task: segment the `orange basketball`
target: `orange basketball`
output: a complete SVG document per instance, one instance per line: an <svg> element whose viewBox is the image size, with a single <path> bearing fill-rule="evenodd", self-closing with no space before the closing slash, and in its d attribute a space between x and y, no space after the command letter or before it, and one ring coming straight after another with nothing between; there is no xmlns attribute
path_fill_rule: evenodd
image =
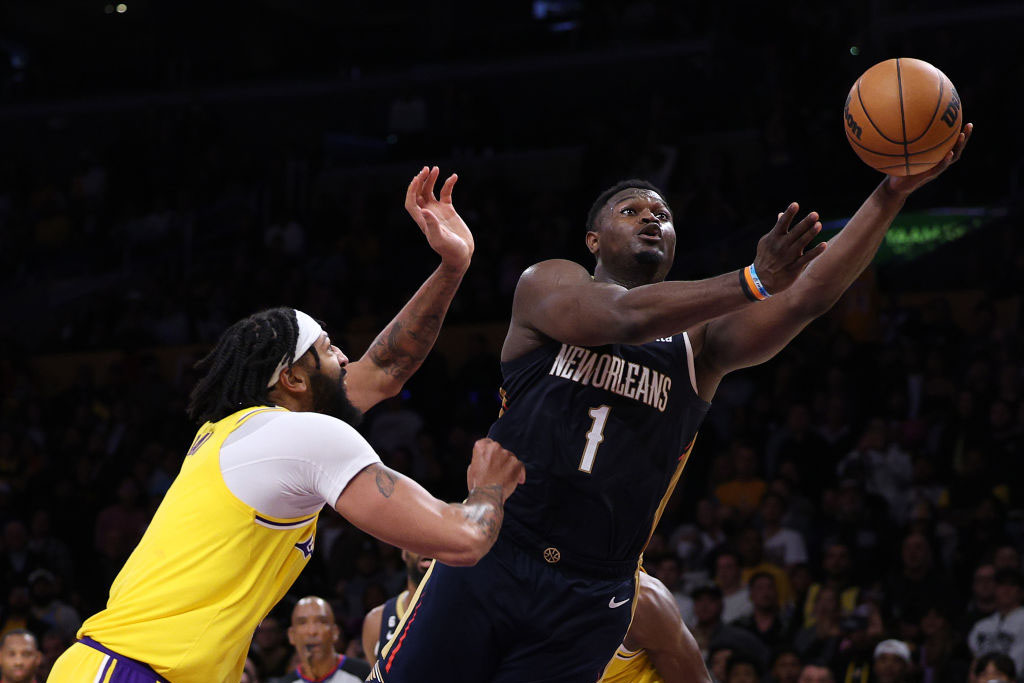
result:
<svg viewBox="0 0 1024 683"><path fill-rule="evenodd" d="M889 175L902 176L921 173L938 164L955 143L962 126L962 112L960 99L951 81L938 69L926 62L910 58L896 58L881 62L868 69L854 84L846 100L844 114L846 135L855 152L868 165Z"/></svg>

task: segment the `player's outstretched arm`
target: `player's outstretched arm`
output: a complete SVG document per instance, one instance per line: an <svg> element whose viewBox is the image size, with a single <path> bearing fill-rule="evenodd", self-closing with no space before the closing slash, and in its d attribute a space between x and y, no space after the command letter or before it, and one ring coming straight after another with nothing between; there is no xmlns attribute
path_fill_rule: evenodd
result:
<svg viewBox="0 0 1024 683"><path fill-rule="evenodd" d="M474 248L474 239L468 227L455 210L452 201L452 192L458 178L454 173L443 183L439 198L433 194L440 169L424 167L412 180L407 190L405 208L427 238L429 244L441 257L441 263L398 314L375 339L362 357L347 366L346 390L353 404L364 412L377 403L398 393L404 384L421 365L434 344L450 304L470 263Z"/></svg>
<svg viewBox="0 0 1024 683"><path fill-rule="evenodd" d="M810 322L830 309L851 284L872 261L889 227L911 192L938 176L959 159L973 131L973 124L968 122L953 148L942 162L930 171L913 176L885 178L866 200L838 235L830 241L824 254L812 262L789 289L765 301L710 322L692 333L699 393L709 400L721 378L729 371L762 363L775 355Z"/></svg>
<svg viewBox="0 0 1024 683"><path fill-rule="evenodd" d="M699 646L683 622L673 595L659 580L641 572L635 615L625 638L624 645L631 650L644 649L662 680L666 683L710 683L711 677L704 663Z"/></svg>
<svg viewBox="0 0 1024 683"><path fill-rule="evenodd" d="M525 271L518 283L513 304L512 329L537 339L548 338L570 344L593 346L614 343L636 344L675 334L697 324L749 306L755 301L741 282L742 270L699 281L669 281L627 288L615 283L595 281L584 267L568 260L549 260L535 265ZM803 220L787 232L797 206L791 205L773 228L758 243L754 266L764 286L783 291L821 251L802 252L818 230L813 220ZM507 340L503 360L520 355L525 349L510 348Z"/></svg>
<svg viewBox="0 0 1024 683"><path fill-rule="evenodd" d="M490 439L481 439L474 446L473 459L468 471L469 495L463 504L449 504L435 498L414 481L380 464L369 465L351 480L336 502L335 509L358 528L383 541L453 566L471 566L487 553L497 538L503 519L503 506L518 484L525 482L525 467L514 455Z"/></svg>

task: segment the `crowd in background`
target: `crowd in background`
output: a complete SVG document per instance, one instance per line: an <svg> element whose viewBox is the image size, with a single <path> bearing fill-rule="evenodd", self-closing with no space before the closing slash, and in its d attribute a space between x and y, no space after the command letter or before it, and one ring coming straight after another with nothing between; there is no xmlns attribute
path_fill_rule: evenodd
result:
<svg viewBox="0 0 1024 683"><path fill-rule="evenodd" d="M410 79L352 81L336 92L254 97L230 94L168 104L103 102L62 113L8 116L0 137L0 303L4 321L0 338L0 634L22 628L37 635L45 670L72 639L80 622L103 606L107 590L174 477L195 429L183 414L197 356L233 320L266 306L291 303L322 319L349 355L362 351L345 342L378 332L437 261L401 207L405 184L422 164L438 160L461 175L454 201L476 235L477 253L447 324L504 324L521 269L544 257L570 257L586 264L582 222L593 195L620 178L641 175L663 186L677 216L679 248L673 277L697 277L745 266L777 212L795 198L829 219L851 214L877 180L843 143L839 113L846 90L860 71L894 51L932 59L952 76L978 135L959 166L910 200L913 206L1006 206L1010 215L914 263L871 269L829 315L809 327L776 360L723 381L679 486L645 555L646 568L670 587L717 680L738 683L746 675L792 683L803 664L825 667L840 681L964 681L974 656L1000 651L1024 672L1024 488L1013 474L1024 449L1024 366L1019 287L1024 251L1012 174L1021 146L997 81L1023 69L1011 41L995 41L975 23L909 37L852 58L843 11L808 7L795 24L753 16L695 15L686 28L668 3L638 3L625 17L606 5L580 46L619 50L619 59L586 64L525 60L498 79L468 71L467 62ZM500 375L494 339L481 334L460 354L434 353L400 396L370 412L361 429L386 462L449 501L462 499L470 447L498 414ZM293 589L255 634L253 660L262 678L283 675L292 653L285 636L291 604L305 594L330 601L342 632L341 650L362 657L358 634L363 614L403 588L405 572L398 550L366 537L329 510L321 516L315 554ZM696 43L654 54L630 52L622 31L652 24ZM170 60L163 87L199 82L200 58ZM756 29L781 24L793 38L813 25L818 42L791 40L792 55ZM0 91L0 101L28 101L46 90L17 84ZM82 354L55 389L47 368L70 353ZM970 52L986 39L1010 57L979 62ZM879 643L894 640L879 652L897 671L873 668ZM171 371L156 355L166 349L180 349ZM496 57L478 40L476 56Z"/></svg>

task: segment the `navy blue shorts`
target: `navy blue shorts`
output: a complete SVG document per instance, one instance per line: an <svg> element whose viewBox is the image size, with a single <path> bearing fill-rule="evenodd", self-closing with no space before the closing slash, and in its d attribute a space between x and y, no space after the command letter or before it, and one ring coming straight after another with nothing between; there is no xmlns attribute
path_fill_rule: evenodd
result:
<svg viewBox="0 0 1024 683"><path fill-rule="evenodd" d="M529 550L502 537L476 566L457 568L435 563L422 584L417 602L411 606L397 633L381 654L368 680L389 683L578 683L595 683L616 651L630 625L636 577L595 578L569 568L545 562L539 551Z"/></svg>

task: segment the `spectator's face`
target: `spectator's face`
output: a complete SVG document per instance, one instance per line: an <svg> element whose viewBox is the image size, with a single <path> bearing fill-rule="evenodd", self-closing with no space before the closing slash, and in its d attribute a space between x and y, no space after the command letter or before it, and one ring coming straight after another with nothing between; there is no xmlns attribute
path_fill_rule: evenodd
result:
<svg viewBox="0 0 1024 683"><path fill-rule="evenodd" d="M1021 588L1012 582L1004 582L995 584L995 600L996 608L1001 611L1006 611L1011 610L1019 606L1021 601Z"/></svg>
<svg viewBox="0 0 1024 683"><path fill-rule="evenodd" d="M655 569L656 573L656 578L660 580L671 590L675 589L678 585L680 573L678 563L671 559L664 559L658 562Z"/></svg>
<svg viewBox="0 0 1024 683"><path fill-rule="evenodd" d="M773 525L778 523L781 519L784 513L783 505L780 499L776 496L766 496L761 507L761 515L763 520L767 523Z"/></svg>
<svg viewBox="0 0 1024 683"><path fill-rule="evenodd" d="M1001 546L995 551L993 559L993 565L996 570L1008 568L1016 570L1020 570L1020 556L1016 549L1012 546Z"/></svg>
<svg viewBox="0 0 1024 683"><path fill-rule="evenodd" d="M331 608L324 600L317 598L303 598L293 610L291 626L288 630L288 640L295 648L302 662L323 662L335 656L334 645L339 633Z"/></svg>
<svg viewBox="0 0 1024 683"><path fill-rule="evenodd" d="M711 656L709 664L710 672L716 681L726 681L726 667L729 659L732 655L732 650L726 649L722 649L714 652Z"/></svg>
<svg viewBox="0 0 1024 683"><path fill-rule="evenodd" d="M740 569L738 560L734 555L720 555L716 560L716 565L715 580L722 588L730 588L736 585L740 580Z"/></svg>
<svg viewBox="0 0 1024 683"><path fill-rule="evenodd" d="M799 676L798 683L834 683L833 676L828 668L820 666L809 665L804 667Z"/></svg>
<svg viewBox="0 0 1024 683"><path fill-rule="evenodd" d="M972 593L975 601L983 603L990 601L994 598L995 590L995 567L992 565L982 565L976 569L973 577L972 588Z"/></svg>
<svg viewBox="0 0 1024 683"><path fill-rule="evenodd" d="M742 559L744 566L754 566L761 562L763 548L763 542L759 531L752 528L746 528L740 534L738 538L736 548Z"/></svg>
<svg viewBox="0 0 1024 683"><path fill-rule="evenodd" d="M695 614L699 623L704 624L717 622L720 618L722 610L722 600L712 594L705 593L698 595L694 602L694 608Z"/></svg>
<svg viewBox="0 0 1024 683"><path fill-rule="evenodd" d="M992 681L996 681L1008 683L1013 683L1013 680L1003 672L999 670L993 662L989 662L983 671L971 680L977 683L986 683Z"/></svg>
<svg viewBox="0 0 1024 683"><path fill-rule="evenodd" d="M774 610L778 605L778 596L775 581L771 577L763 576L756 579L750 586L750 598L754 607L759 610Z"/></svg>
<svg viewBox="0 0 1024 683"><path fill-rule="evenodd" d="M879 683L897 683L904 679L907 669L907 662L895 654L880 654L874 661L873 667L876 678Z"/></svg>
<svg viewBox="0 0 1024 683"><path fill-rule="evenodd" d="M757 473L757 460L756 455L750 448L741 448L736 452L735 459L735 464L736 478L741 480L754 478Z"/></svg>
<svg viewBox="0 0 1024 683"><path fill-rule="evenodd" d="M850 562L849 549L844 545L834 544L827 547L823 561L823 568L826 574L831 578L840 578L846 575L849 570Z"/></svg>
<svg viewBox="0 0 1024 683"><path fill-rule="evenodd" d="M796 683L800 675L801 664L799 659L795 653L782 653L776 660L772 669L772 674L777 683Z"/></svg>
<svg viewBox="0 0 1024 683"><path fill-rule="evenodd" d="M753 665L746 663L738 663L732 667L727 676L727 683L758 683L758 678L756 670Z"/></svg>
<svg viewBox="0 0 1024 683"><path fill-rule="evenodd" d="M923 535L915 533L909 536L904 540L902 548L902 558L905 569L912 571L919 571L928 567L930 563L930 548L927 541Z"/></svg>
<svg viewBox="0 0 1024 683"><path fill-rule="evenodd" d="M32 636L20 635L8 635L0 652L0 672L5 683L21 683L33 680L40 664L41 655Z"/></svg>

